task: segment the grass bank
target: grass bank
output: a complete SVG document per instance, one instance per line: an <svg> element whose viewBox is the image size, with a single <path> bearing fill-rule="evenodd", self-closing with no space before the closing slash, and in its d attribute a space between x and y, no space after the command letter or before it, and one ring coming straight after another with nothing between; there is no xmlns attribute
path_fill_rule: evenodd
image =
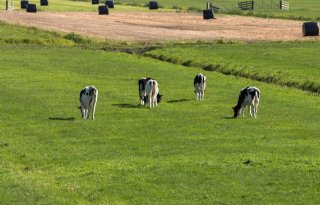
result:
<svg viewBox="0 0 320 205"><path fill-rule="evenodd" d="M248 78L264 82L278 84L278 85L292 87L317 93L320 94L320 59L316 56L320 51L320 42L296 42L248 43L236 43L219 41L215 43L198 43L168 46L150 51L144 54L147 56L161 60L183 65L197 67L210 71L216 71L227 75L231 75Z"/></svg>

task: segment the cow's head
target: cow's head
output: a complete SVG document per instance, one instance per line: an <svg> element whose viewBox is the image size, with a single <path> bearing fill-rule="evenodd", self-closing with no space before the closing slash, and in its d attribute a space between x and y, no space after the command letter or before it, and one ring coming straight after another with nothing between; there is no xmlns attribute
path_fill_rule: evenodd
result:
<svg viewBox="0 0 320 205"><path fill-rule="evenodd" d="M234 116L232 117L237 118L240 114L240 108L237 106L236 106L232 108L234 111Z"/></svg>
<svg viewBox="0 0 320 205"><path fill-rule="evenodd" d="M162 99L162 96L164 95L160 95L158 92L157 98L157 102L160 103Z"/></svg>
<svg viewBox="0 0 320 205"><path fill-rule="evenodd" d="M148 96L143 96L142 99L144 102L145 105L148 101Z"/></svg>

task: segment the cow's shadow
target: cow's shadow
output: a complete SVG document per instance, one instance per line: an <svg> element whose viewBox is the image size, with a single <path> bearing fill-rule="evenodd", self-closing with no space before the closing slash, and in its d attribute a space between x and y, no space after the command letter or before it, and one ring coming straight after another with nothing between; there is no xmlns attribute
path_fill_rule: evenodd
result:
<svg viewBox="0 0 320 205"><path fill-rule="evenodd" d="M123 103L119 104L113 104L111 105L117 107L122 108L140 108L141 107L139 103L138 105L134 104Z"/></svg>
<svg viewBox="0 0 320 205"><path fill-rule="evenodd" d="M236 119L232 116L224 116L226 117L222 117L221 119Z"/></svg>
<svg viewBox="0 0 320 205"><path fill-rule="evenodd" d="M47 119L51 120L64 121L71 121L75 120L75 117L50 117Z"/></svg>
<svg viewBox="0 0 320 205"><path fill-rule="evenodd" d="M166 101L169 103L178 103L190 101L193 99L178 99L176 100L172 100Z"/></svg>

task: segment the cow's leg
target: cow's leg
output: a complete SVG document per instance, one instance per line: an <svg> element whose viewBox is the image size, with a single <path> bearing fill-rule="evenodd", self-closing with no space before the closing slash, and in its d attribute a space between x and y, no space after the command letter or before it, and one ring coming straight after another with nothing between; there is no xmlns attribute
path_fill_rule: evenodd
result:
<svg viewBox="0 0 320 205"><path fill-rule="evenodd" d="M257 110L258 104L256 104L253 106L254 118L256 118L257 112Z"/></svg>
<svg viewBox="0 0 320 205"><path fill-rule="evenodd" d="M85 110L81 105L81 110L83 120L85 117Z"/></svg>
<svg viewBox="0 0 320 205"><path fill-rule="evenodd" d="M86 119L87 117L87 109L85 108L83 109L84 117L82 118Z"/></svg>
<svg viewBox="0 0 320 205"><path fill-rule="evenodd" d="M148 96L149 102L149 106L151 109L152 100L151 96Z"/></svg>
<svg viewBox="0 0 320 205"><path fill-rule="evenodd" d="M88 119L89 115L89 111L90 107L88 108L86 108L86 119Z"/></svg>
<svg viewBox="0 0 320 205"><path fill-rule="evenodd" d="M157 101L157 94L154 99L156 107L158 106Z"/></svg>
<svg viewBox="0 0 320 205"><path fill-rule="evenodd" d="M242 106L241 108L242 118L244 118L244 108L246 107Z"/></svg>
<svg viewBox="0 0 320 205"><path fill-rule="evenodd" d="M96 91L96 95L95 93L92 104L92 119L96 118L95 117L95 114L96 106L98 95L98 91Z"/></svg>
<svg viewBox="0 0 320 205"><path fill-rule="evenodd" d="M203 102L204 98L204 90L202 90L201 93L201 99Z"/></svg>
<svg viewBox="0 0 320 205"><path fill-rule="evenodd" d="M89 106L87 109L87 119L89 119L90 115L90 111L91 107Z"/></svg>
<svg viewBox="0 0 320 205"><path fill-rule="evenodd" d="M92 119L96 118L95 117L95 114L96 104L94 104L92 108Z"/></svg>
<svg viewBox="0 0 320 205"><path fill-rule="evenodd" d="M252 116L252 111L253 105L249 105L248 108L249 114L251 118Z"/></svg>

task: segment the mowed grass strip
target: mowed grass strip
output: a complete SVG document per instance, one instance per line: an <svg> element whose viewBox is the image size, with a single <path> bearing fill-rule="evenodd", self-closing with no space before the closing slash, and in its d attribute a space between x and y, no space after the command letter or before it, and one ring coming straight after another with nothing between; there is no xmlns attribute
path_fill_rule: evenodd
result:
<svg viewBox="0 0 320 205"><path fill-rule="evenodd" d="M193 90L193 77L202 70L195 68L188 68L137 56L93 50L36 46L0 45L0 81L3 89L0 100L1 113L0 118L0 204L174 204L319 204L319 198L320 162L319 153L319 97L310 95L301 91L224 75L214 72L204 72L207 77L207 89L204 102L196 102ZM261 99L257 119L248 118L247 109L245 119L231 119L232 113L231 107L235 105L241 88L248 85L258 86L261 91ZM164 99L157 108L153 109L139 107L137 79L142 76L153 77L158 80ZM78 105L79 92L85 85L94 85L100 90L95 120L82 120Z"/></svg>
<svg viewBox="0 0 320 205"><path fill-rule="evenodd" d="M320 42L290 42L286 43L282 42L268 43L239 43L225 42L224 41L213 43L198 43L179 45L167 46L163 48L153 50L146 53L147 56L183 65L200 67L206 70L217 71L229 75L240 76L266 82L293 87L318 93L320 93L320 59L317 55L320 51Z"/></svg>

